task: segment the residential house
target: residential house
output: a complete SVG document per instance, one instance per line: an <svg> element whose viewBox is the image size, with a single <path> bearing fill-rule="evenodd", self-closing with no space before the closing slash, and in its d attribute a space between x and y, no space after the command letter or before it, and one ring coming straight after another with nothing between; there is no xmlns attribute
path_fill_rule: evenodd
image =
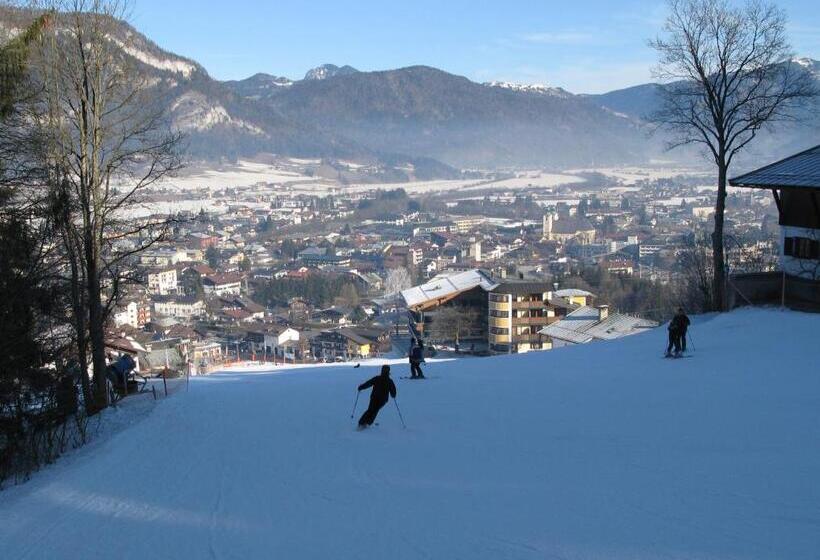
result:
<svg viewBox="0 0 820 560"><path fill-rule="evenodd" d="M154 313L157 315L177 318L182 319L189 319L198 317L204 314L206 306L203 300L194 296L154 296Z"/></svg>
<svg viewBox="0 0 820 560"><path fill-rule="evenodd" d="M733 279L730 296L739 302L754 300L766 300L809 307L814 309L820 306L820 145L743 175L730 179L729 184L735 187L770 190L775 200L779 219L781 247L780 261L782 272L773 274L744 275Z"/></svg>
<svg viewBox="0 0 820 560"><path fill-rule="evenodd" d="M165 295L176 294L178 291L178 282L177 269L172 267L168 268L149 271L147 275L149 293L157 295Z"/></svg>
<svg viewBox="0 0 820 560"><path fill-rule="evenodd" d="M202 284L205 294L222 296L231 295L240 295L242 286L242 275L235 273L216 273L202 277Z"/></svg>
<svg viewBox="0 0 820 560"><path fill-rule="evenodd" d="M124 325L128 325L136 329L142 328L147 323L151 321L151 307L149 303L143 301L131 300L119 307L113 315L114 324L118 327Z"/></svg>
<svg viewBox="0 0 820 560"><path fill-rule="evenodd" d="M194 364L200 368L204 366L222 362L223 358L223 352L222 345L215 341L204 341L195 343L191 346L191 357Z"/></svg>

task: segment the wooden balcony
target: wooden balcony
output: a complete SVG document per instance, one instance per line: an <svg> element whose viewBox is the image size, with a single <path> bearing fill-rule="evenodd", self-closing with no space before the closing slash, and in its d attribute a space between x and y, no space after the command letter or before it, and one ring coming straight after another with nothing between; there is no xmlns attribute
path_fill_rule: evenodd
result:
<svg viewBox="0 0 820 560"><path fill-rule="evenodd" d="M539 334L529 334L525 335L516 335L513 337L515 343L539 343L543 341L544 337Z"/></svg>
<svg viewBox="0 0 820 560"><path fill-rule="evenodd" d="M523 302L513 301L512 303L513 309L525 310L528 309L543 309L548 307L548 302L539 300L540 301L521 301Z"/></svg>
<svg viewBox="0 0 820 560"><path fill-rule="evenodd" d="M542 317L513 317L513 326L540 325L545 326L549 324L551 319L554 321L555 317L540 316Z"/></svg>
<svg viewBox="0 0 820 560"><path fill-rule="evenodd" d="M510 328L511 326L509 317L492 317L492 316L488 318L488 323L490 327Z"/></svg>

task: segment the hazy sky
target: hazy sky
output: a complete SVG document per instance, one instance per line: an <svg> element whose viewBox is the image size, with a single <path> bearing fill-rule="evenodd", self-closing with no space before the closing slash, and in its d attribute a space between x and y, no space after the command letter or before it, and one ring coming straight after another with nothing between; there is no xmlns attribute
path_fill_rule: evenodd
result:
<svg viewBox="0 0 820 560"><path fill-rule="evenodd" d="M479 81L502 80L560 86L577 93L602 92L647 81L656 55L645 43L658 32L664 19L665 5L662 1L637 0L615 1L598 0L529 2L514 0L483 1L479 0L334 1L324 0L287 1L237 0L134 0L131 22L163 48L199 61L217 79L241 79L260 72L300 79L308 69L324 63L349 64L361 70L382 70L418 64L430 65ZM788 12L790 39L798 55L820 58L820 11L816 0L791 0L776 2Z"/></svg>

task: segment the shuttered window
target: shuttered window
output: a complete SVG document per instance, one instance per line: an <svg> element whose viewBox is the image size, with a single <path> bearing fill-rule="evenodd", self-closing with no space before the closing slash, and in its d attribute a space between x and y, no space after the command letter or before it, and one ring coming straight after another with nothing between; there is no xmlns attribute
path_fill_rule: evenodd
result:
<svg viewBox="0 0 820 560"><path fill-rule="evenodd" d="M803 237L786 237L784 240L784 255L800 259L820 259L820 241L814 239Z"/></svg>

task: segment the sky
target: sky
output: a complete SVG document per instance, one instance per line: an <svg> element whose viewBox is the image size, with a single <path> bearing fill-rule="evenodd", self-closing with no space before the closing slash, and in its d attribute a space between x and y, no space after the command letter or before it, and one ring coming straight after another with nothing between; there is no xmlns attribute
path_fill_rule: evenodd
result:
<svg viewBox="0 0 820 560"><path fill-rule="evenodd" d="M325 63L348 64L362 71L383 70L421 64L436 67L481 82L497 80L564 87L575 93L599 93L650 81L656 55L646 42L661 30L666 11L664 1L637 0L545 1L422 0L342 1L318 0L291 1L281 0L133 0L130 22L163 48L201 63L217 80L240 79L262 72L299 80L307 70ZM789 15L789 35L796 55L820 59L820 13L815 0L784 0L776 2Z"/></svg>

